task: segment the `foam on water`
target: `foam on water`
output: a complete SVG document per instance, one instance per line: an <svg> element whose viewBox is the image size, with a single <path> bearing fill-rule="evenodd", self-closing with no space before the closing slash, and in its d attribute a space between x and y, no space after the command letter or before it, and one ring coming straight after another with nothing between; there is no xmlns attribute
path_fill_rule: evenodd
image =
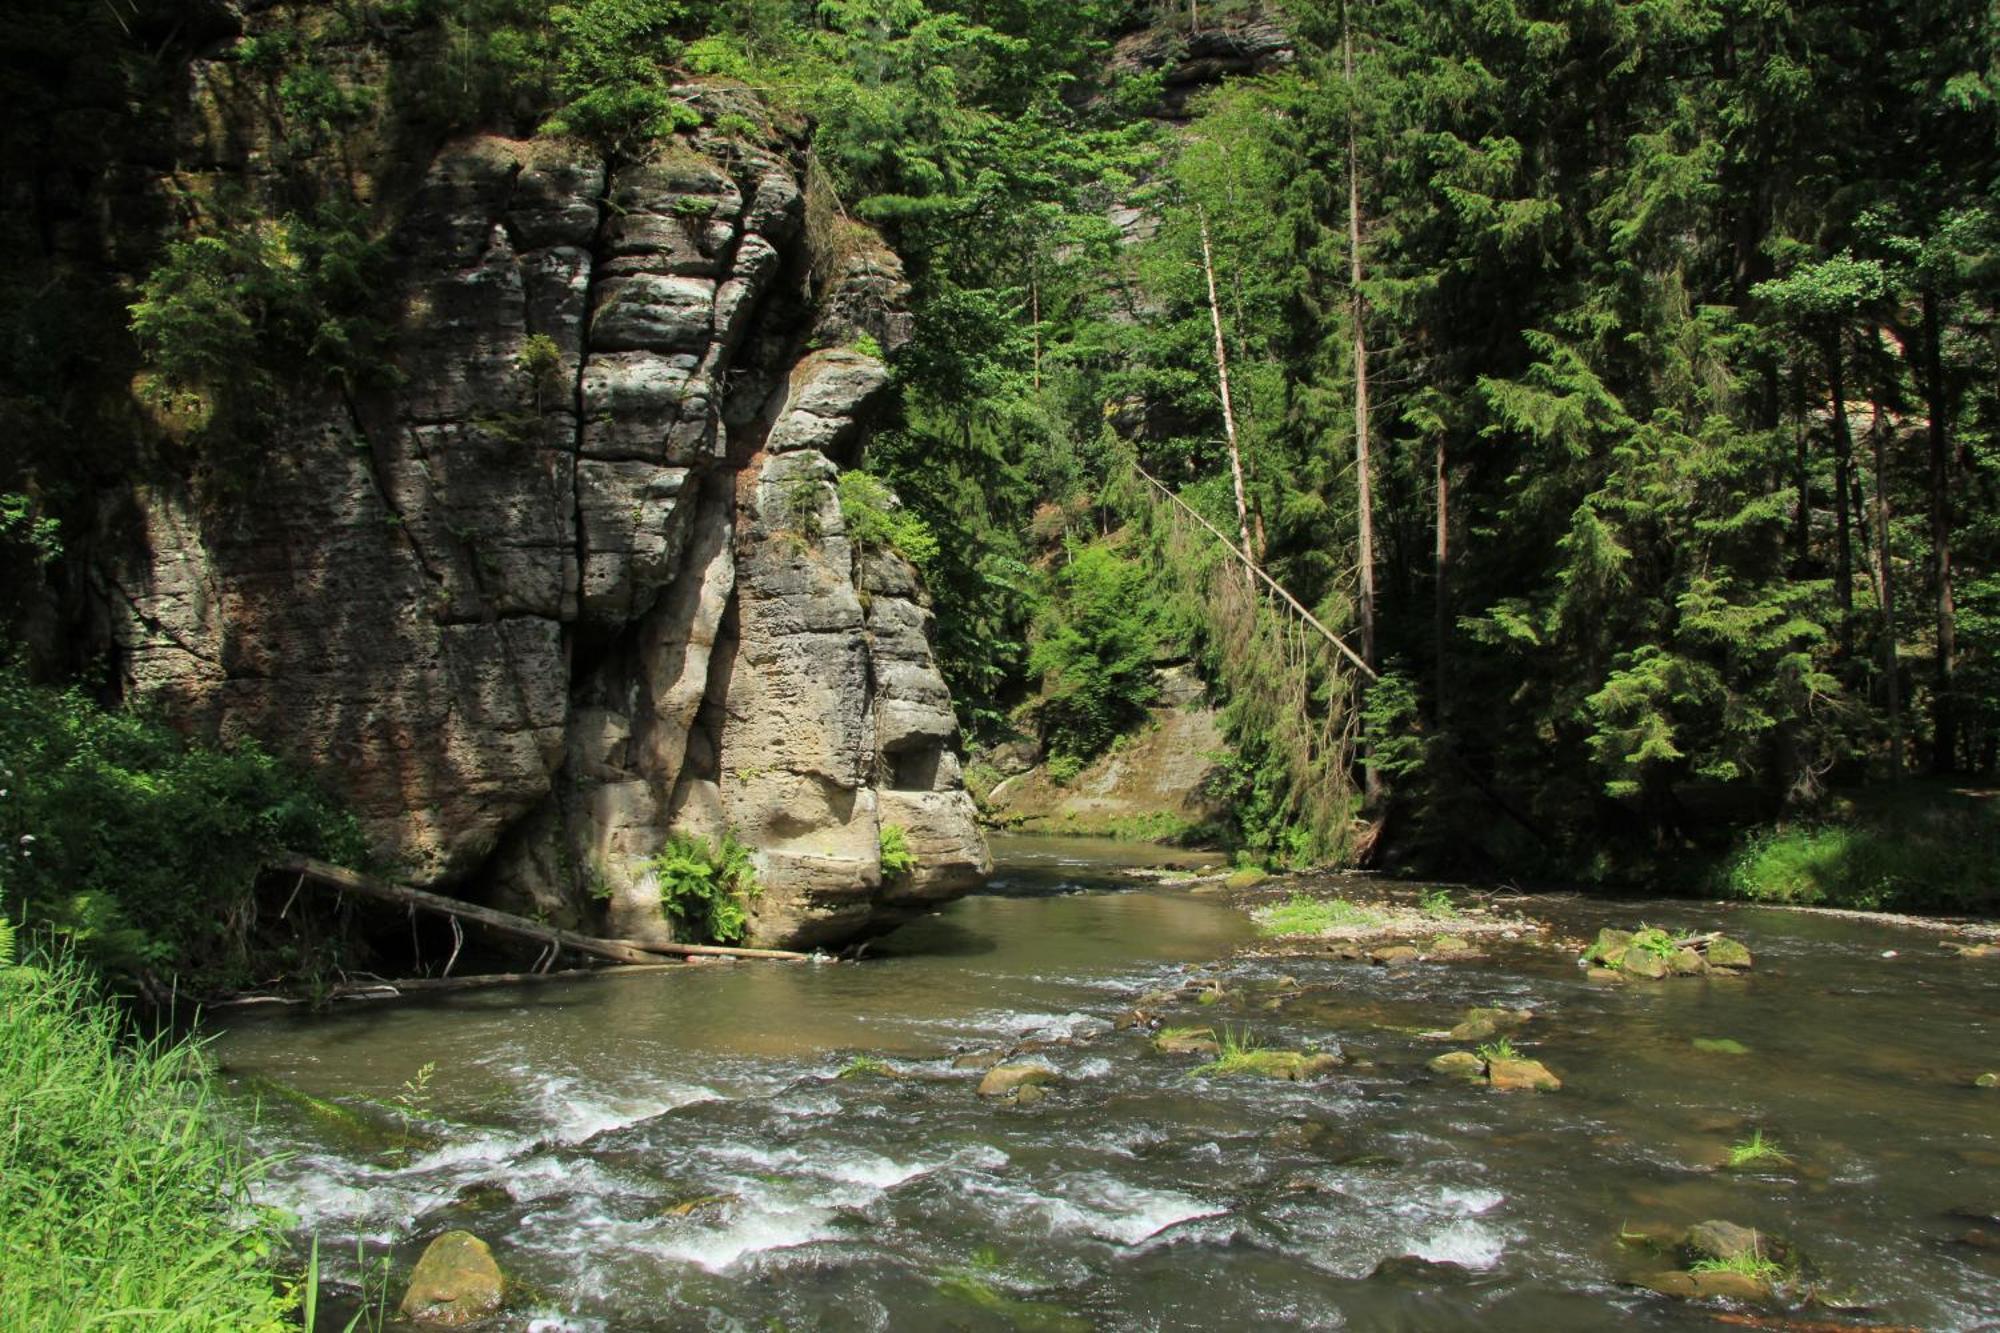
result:
<svg viewBox="0 0 2000 1333"><path fill-rule="evenodd" d="M570 1076L536 1081L538 1089L536 1110L552 1137L564 1143L580 1143L602 1133L627 1127L696 1103L723 1100L722 1094L707 1086L692 1084L666 1084L627 1094L579 1087L581 1080Z"/></svg>
<svg viewBox="0 0 2000 1333"><path fill-rule="evenodd" d="M969 1191L985 1196L1011 1227L1033 1222L1055 1235L1081 1234L1127 1246L1135 1245L1169 1227L1194 1219L1221 1215L1226 1209L1179 1192L1135 1186L1098 1172L1069 1175L1047 1192L988 1181L968 1180Z"/></svg>
<svg viewBox="0 0 2000 1333"><path fill-rule="evenodd" d="M1505 1253L1506 1243L1502 1236L1477 1221L1462 1219L1427 1233L1410 1243L1407 1253L1432 1262L1448 1262L1475 1269L1491 1269Z"/></svg>

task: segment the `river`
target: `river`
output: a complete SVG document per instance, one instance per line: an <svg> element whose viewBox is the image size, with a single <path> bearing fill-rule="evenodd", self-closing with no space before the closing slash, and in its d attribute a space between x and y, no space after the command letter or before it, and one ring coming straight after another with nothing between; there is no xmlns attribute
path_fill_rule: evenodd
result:
<svg viewBox="0 0 2000 1333"><path fill-rule="evenodd" d="M1829 1303L1796 1317L1945 1329L2000 1327L2000 1257L1961 1238L2000 1210L2000 1091L1971 1088L1975 1073L2000 1067L2000 960L1955 958L1926 933L1884 924L1697 903L1550 899L1527 909L1582 937L1609 923L1728 929L1758 954L1749 976L1592 986L1568 954L1522 942L1481 960L1388 969L1327 958L1247 959L1251 923L1218 896L1131 882L1117 872L1148 853L1129 844L1001 838L992 889L898 931L858 964L725 964L456 993L315 1015L248 1012L216 1032L214 1050L253 1145L273 1158L261 1194L318 1239L341 1320L361 1255L404 1272L431 1236L460 1225L487 1239L518 1288L497 1328L551 1330L786 1329L1556 1329L1711 1327L1718 1307L1681 1304L1628 1285L1658 1262L1619 1236L1723 1217L1787 1239ZM1114 1022L1142 991L1220 976L1227 1000L1169 1020L1228 1022L1269 1044L1342 1049L1350 1064L1318 1084L1205 1079ZM1498 1093L1431 1075L1435 1036L1474 1004L1534 1009L1515 1043L1562 1076L1560 1093ZM952 1057L1029 1041L1064 1080L1032 1108L985 1102ZM266 1080L336 1102L396 1101L424 1141L404 1153L341 1136ZM1782 1144L1793 1162L1763 1173L1717 1170L1726 1146L1755 1128ZM892 1072L838 1077L857 1054L885 1061Z"/></svg>

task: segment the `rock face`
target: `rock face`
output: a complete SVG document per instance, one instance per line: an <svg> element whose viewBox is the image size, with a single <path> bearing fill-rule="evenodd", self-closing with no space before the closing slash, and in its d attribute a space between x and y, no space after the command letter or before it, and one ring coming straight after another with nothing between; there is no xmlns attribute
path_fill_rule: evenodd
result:
<svg viewBox="0 0 2000 1333"><path fill-rule="evenodd" d="M878 242L844 235L838 260L816 255L807 235L804 171L787 143L746 144L701 129L615 172L577 145L480 137L446 143L409 194L393 236L397 265L394 387L301 395L265 447L247 501L220 502L194 485L146 487L106 518L129 554L102 577L127 688L193 729L260 740L316 769L361 817L377 848L406 878L618 936L662 938L668 930L647 865L671 831L736 836L753 851L763 889L751 921L756 942L811 945L879 928L975 884L990 866L960 774L951 704L930 652L931 613L913 568L889 551L856 552L847 537L833 483L857 453L888 374L878 354L908 335L898 260ZM919 869L885 883L878 847L884 825L902 826ZM714 121L718 94L688 90L690 103Z"/></svg>
<svg viewBox="0 0 2000 1333"><path fill-rule="evenodd" d="M1228 748L1217 711L1206 701L1201 683L1188 666L1159 669L1160 701L1143 725L1113 750L1093 761L1067 783L1057 783L1018 742L981 756L998 777L982 795L990 819L1021 831L1170 839L1219 822L1226 813L1222 791L1225 775L1215 756Z"/></svg>

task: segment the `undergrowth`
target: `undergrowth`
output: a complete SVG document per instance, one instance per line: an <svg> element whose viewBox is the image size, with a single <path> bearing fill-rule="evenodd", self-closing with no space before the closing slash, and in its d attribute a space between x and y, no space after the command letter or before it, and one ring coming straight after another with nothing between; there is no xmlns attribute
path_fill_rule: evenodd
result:
<svg viewBox="0 0 2000 1333"><path fill-rule="evenodd" d="M1719 887L1727 895L1764 902L1880 910L1992 910L2000 901L2000 886L1991 869L2000 862L2000 820L1992 802L1928 783L1911 783L1911 792L1877 797L1851 811L1848 822L1793 827L1764 833L1744 844L1722 868Z"/></svg>
<svg viewBox="0 0 2000 1333"><path fill-rule="evenodd" d="M58 955L0 969L0 1105L15 1109L0 1140L0 1327L15 1333L84 1329L146 1329L150 1333L263 1333L288 1327L297 1301L280 1283L273 1260L276 1233L271 1218L246 1206L246 1192L258 1168L229 1144L208 1101L206 1059L194 1043L130 1039L122 1013L99 995L85 968L71 955Z"/></svg>

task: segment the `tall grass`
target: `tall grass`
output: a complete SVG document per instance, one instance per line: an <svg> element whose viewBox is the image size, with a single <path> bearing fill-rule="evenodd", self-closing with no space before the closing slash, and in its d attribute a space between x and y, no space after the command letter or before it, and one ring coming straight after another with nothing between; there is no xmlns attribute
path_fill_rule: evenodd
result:
<svg viewBox="0 0 2000 1333"><path fill-rule="evenodd" d="M204 1056L191 1042L132 1040L119 1009L102 999L86 969L68 957L36 957L19 967L0 955L0 1329L21 1333L89 1330L256 1333L286 1328L297 1301L278 1280L274 1228L246 1204L245 1190L256 1169L225 1139L210 1105Z"/></svg>

